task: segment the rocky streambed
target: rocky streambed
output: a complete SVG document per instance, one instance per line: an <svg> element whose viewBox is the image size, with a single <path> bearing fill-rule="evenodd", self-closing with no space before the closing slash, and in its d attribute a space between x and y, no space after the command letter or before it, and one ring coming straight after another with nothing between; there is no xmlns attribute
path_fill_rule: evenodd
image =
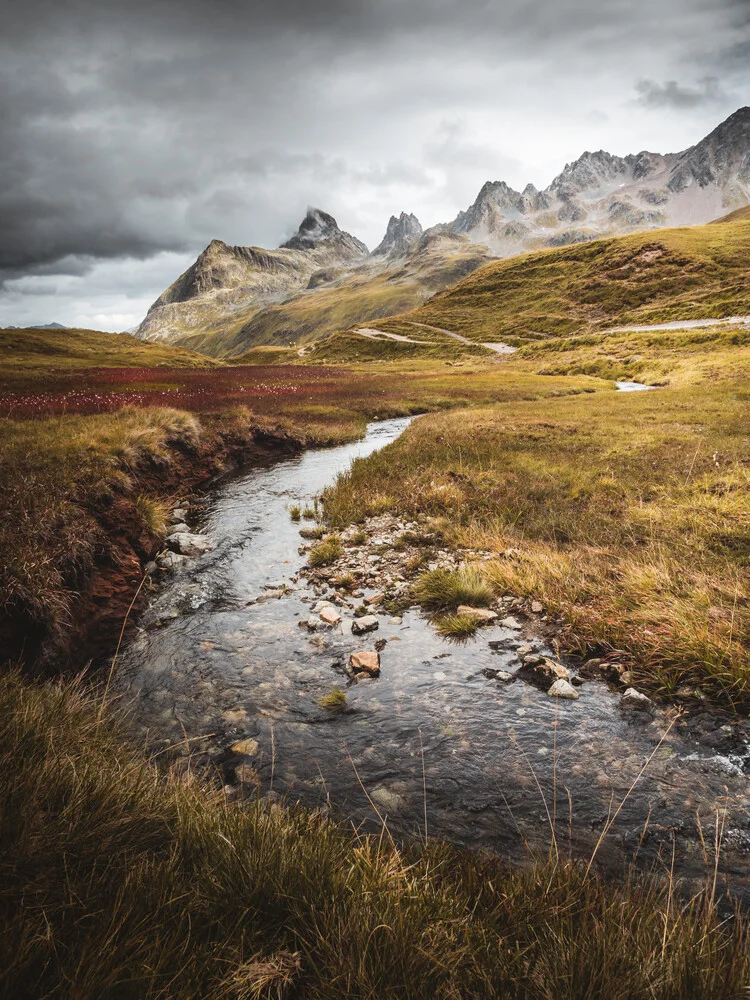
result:
<svg viewBox="0 0 750 1000"><path fill-rule="evenodd" d="M418 572L491 557L491 553L450 552L419 522L399 522L387 514L341 533L341 549L332 565L314 568L306 564L319 532L310 519L291 520L289 506L312 507L316 495L355 459L400 435L408 419L372 424L363 442L263 463L228 479L194 508L179 511L174 534L200 537L195 553L182 552L183 539L169 543L179 561L163 556L151 570L164 581L140 620L138 633L118 663L115 684L135 729L167 766L214 775L233 802L249 796L286 797L376 828L385 818L392 833L436 836L521 859L529 847L546 848L554 831L559 849L587 855L607 829L598 857L607 863L669 864L689 886L711 867L715 823L723 830L720 869L736 892L746 895L750 834L747 774L750 769L750 728L693 706L676 724L670 711L639 693L619 656L583 663L560 657L556 640L562 625L539 604L505 594L484 612L475 636L461 645L444 640L410 599L410 579Z"/></svg>

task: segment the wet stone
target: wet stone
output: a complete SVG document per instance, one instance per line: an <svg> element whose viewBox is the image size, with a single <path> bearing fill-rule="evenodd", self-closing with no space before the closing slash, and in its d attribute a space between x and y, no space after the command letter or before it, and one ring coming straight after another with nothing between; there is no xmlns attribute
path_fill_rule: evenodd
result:
<svg viewBox="0 0 750 1000"><path fill-rule="evenodd" d="M358 635L363 634L378 629L379 625L377 617L373 615L366 615L361 617L356 618L352 621L351 630L353 634Z"/></svg>
<svg viewBox="0 0 750 1000"><path fill-rule="evenodd" d="M634 688L630 687L625 691L620 700L621 707L624 709L649 712L652 708L653 704L650 698L641 692Z"/></svg>
<svg viewBox="0 0 750 1000"><path fill-rule="evenodd" d="M464 605L460 605L457 610L458 615L465 615L474 618L479 624L490 624L496 621L498 617L497 613L489 609L483 608L477 608Z"/></svg>
<svg viewBox="0 0 750 1000"><path fill-rule="evenodd" d="M366 650L352 653L349 658L349 670L353 673L363 672L370 676L378 676L380 673L380 656L378 652Z"/></svg>
<svg viewBox="0 0 750 1000"><path fill-rule="evenodd" d="M567 700L578 700L580 696L579 692L567 681L563 679L557 679L547 691L547 695L551 697Z"/></svg>

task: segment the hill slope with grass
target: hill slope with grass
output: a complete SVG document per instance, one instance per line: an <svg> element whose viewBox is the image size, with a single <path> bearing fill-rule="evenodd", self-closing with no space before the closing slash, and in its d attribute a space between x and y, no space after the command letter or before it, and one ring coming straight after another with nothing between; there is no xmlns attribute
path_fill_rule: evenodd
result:
<svg viewBox="0 0 750 1000"><path fill-rule="evenodd" d="M750 314L750 285L747 280L750 263L750 219L612 238L553 250L547 250L489 263L451 288L432 297L424 306L398 319L449 329L475 341L503 341L516 346L532 341L633 324L657 324L668 321L716 318Z"/></svg>
<svg viewBox="0 0 750 1000"><path fill-rule="evenodd" d="M225 317L219 328L179 339L177 343L213 356L229 358L261 345L302 346L330 333L383 318L414 308L435 292L451 286L492 258L487 249L470 242L465 236L424 236L406 257L380 256L371 258L356 269L322 276L320 285L305 290L284 302L266 307L244 321Z"/></svg>
<svg viewBox="0 0 750 1000"><path fill-rule="evenodd" d="M147 342L127 333L116 334L83 329L42 327L0 329L0 365L3 369L3 383L13 373L19 376L47 375L52 372L68 371L97 367L213 367L220 363L188 349L164 344Z"/></svg>

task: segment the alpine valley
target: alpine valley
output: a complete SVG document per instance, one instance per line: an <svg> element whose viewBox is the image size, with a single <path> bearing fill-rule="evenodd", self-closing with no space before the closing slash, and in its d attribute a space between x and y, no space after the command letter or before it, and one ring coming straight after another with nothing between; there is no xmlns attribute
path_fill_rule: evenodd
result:
<svg viewBox="0 0 750 1000"><path fill-rule="evenodd" d="M473 204L451 221L424 230L415 215L391 216L382 242L371 253L359 239L341 230L333 216L311 207L294 237L275 250L229 245L215 238L191 266L156 300L135 333L143 339L177 343L215 357L235 357L263 344L302 348L318 338L413 309L430 296L449 287L490 260L632 232L669 227L703 224L750 204L750 107L739 109L701 141L682 152L663 155L646 151L621 157L602 151L584 153L541 191L530 184L518 192L503 181L485 182Z"/></svg>

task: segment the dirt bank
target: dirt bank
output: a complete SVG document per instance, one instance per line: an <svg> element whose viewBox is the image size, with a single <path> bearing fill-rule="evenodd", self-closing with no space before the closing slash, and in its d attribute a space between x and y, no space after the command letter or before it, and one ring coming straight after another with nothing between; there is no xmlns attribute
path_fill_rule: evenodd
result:
<svg viewBox="0 0 750 1000"><path fill-rule="evenodd" d="M85 664L111 654L143 577L143 567L163 545L163 535L147 525L137 499L143 496L183 497L225 472L271 456L299 452L305 441L288 432L263 427L209 422L197 442L188 437L169 440L166 455L147 455L126 467L130 485L127 491L105 490L81 490L74 499L76 516L84 518L92 539L91 554L85 565L66 568L64 583L71 600L64 629L52 630L37 619L31 605L19 599L6 606L0 617L0 659L5 662L22 661L26 669L39 676L80 670ZM147 598L148 590L145 586L135 600L133 611L137 612Z"/></svg>

